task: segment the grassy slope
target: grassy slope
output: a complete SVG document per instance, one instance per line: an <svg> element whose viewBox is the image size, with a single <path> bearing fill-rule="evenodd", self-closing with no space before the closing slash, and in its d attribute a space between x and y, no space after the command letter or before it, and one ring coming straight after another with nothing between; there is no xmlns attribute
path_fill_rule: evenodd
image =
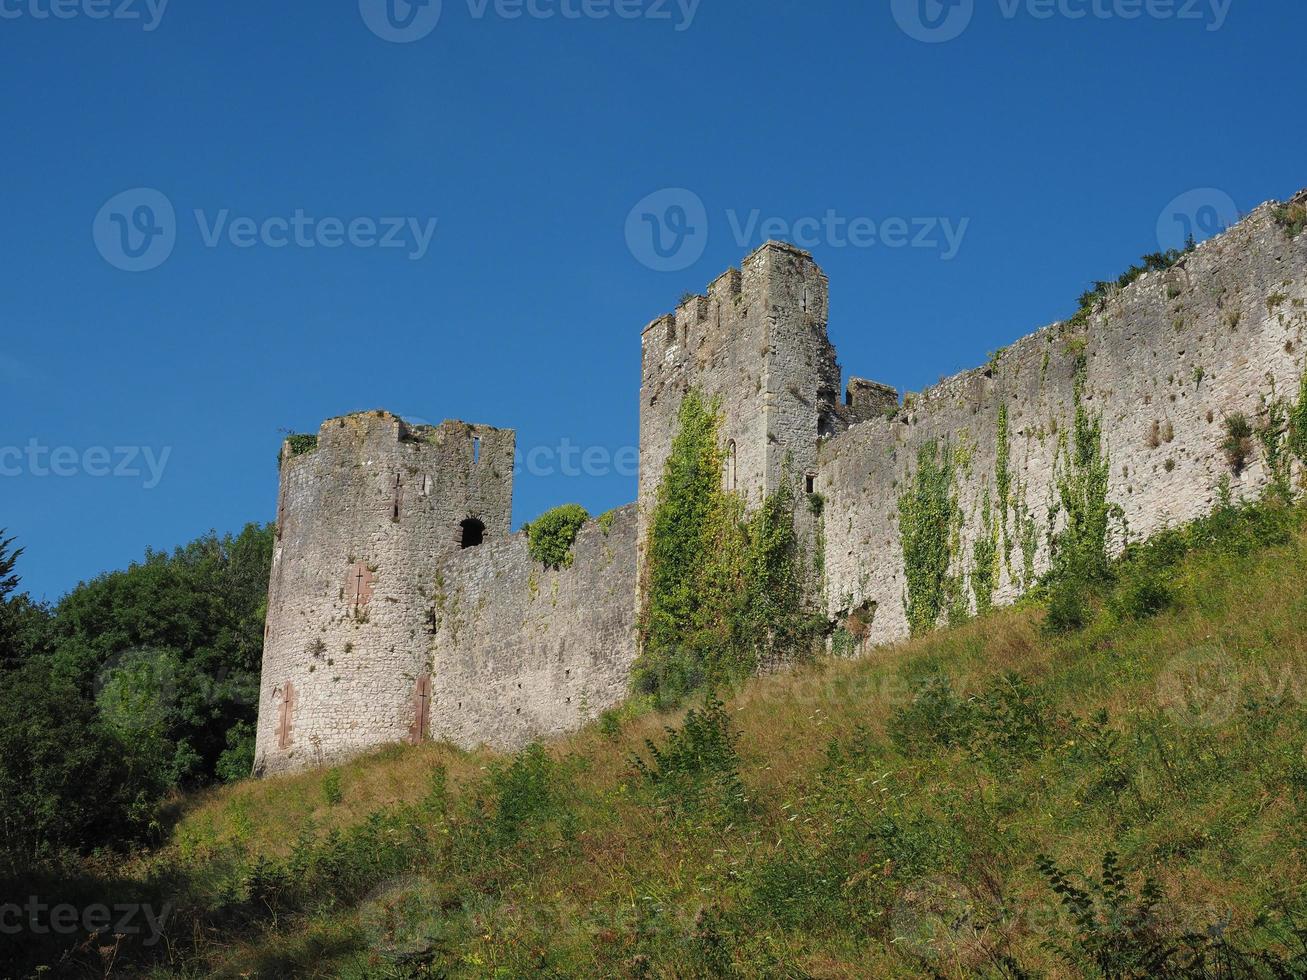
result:
<svg viewBox="0 0 1307 980"><path fill-rule="evenodd" d="M1139 620L1116 610L1134 580L1094 599L1094 619L1083 631L1054 636L1041 629L1044 612L1033 603L852 662L829 663L748 683L725 707L737 740L742 801L710 746L699 753L708 770L661 791L630 764L675 718L646 716L597 727L511 761L439 747L390 749L340 769L338 803L320 773L240 785L188 801L169 845L134 871L138 878L161 873L188 894L173 931L193 937L200 922L214 938L179 942L172 969L229 975L682 976L1076 976L1093 970L1069 966L1048 941L1084 952L1035 862L1044 853L1064 868L1096 873L1106 850L1118 851L1132 892L1153 877L1164 893L1153 931L1173 932L1229 920L1228 932L1244 949L1293 949L1279 911L1303 907L1307 832L1307 536L1298 513L1285 543L1248 549L1223 545L1192 554L1162 576L1175 600L1158 615ZM377 953L397 934L431 953L406 962ZM917 698L921 677L944 674L959 697ZM1003 686L1010 670L1026 683Z"/></svg>

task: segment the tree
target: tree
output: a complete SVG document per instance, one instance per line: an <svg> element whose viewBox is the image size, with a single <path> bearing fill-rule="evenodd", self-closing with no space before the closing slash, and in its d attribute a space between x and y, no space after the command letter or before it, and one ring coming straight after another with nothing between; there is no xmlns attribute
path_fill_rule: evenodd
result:
<svg viewBox="0 0 1307 980"><path fill-rule="evenodd" d="M213 782L219 759L230 750L228 731L255 721L273 534L270 526L249 525L237 536L209 534L169 553L147 551L144 561L80 585L57 605L51 627L52 663L60 675L79 687L82 696L97 703L114 730L149 747L164 783L187 787ZM152 683L162 676L167 684Z"/></svg>
<svg viewBox="0 0 1307 980"><path fill-rule="evenodd" d="M0 528L0 601L7 601L10 594L16 590L20 580L15 571L18 558L23 554L23 548L13 549L14 538L4 538L7 529Z"/></svg>
<svg viewBox="0 0 1307 980"><path fill-rule="evenodd" d="M0 676L0 866L14 872L25 871L68 851L85 852L97 846L139 837L148 827L161 789L130 743L120 740L100 719L95 705L72 683L52 669L46 657L37 657Z"/></svg>
<svg viewBox="0 0 1307 980"><path fill-rule="evenodd" d="M23 549L13 547L14 538L4 538L5 530L0 528L0 671L15 668L23 659L42 648L49 623L49 611L45 606L35 603L26 595L14 595L21 581L16 572L17 559L23 554Z"/></svg>

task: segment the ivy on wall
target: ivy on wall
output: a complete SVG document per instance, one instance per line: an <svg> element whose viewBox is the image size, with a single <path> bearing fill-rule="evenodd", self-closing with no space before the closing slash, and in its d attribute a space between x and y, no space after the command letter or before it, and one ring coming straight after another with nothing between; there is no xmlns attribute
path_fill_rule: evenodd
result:
<svg viewBox="0 0 1307 980"><path fill-rule="evenodd" d="M914 636L934 629L945 611L955 608L959 587L951 572L955 547L963 518L954 490L954 455L951 447L931 440L918 449L916 470L898 501L898 519L906 582L904 605L911 632Z"/></svg>
<svg viewBox="0 0 1307 980"><path fill-rule="evenodd" d="M1110 473L1110 460L1102 445L1102 420L1086 407L1084 395L1086 372L1084 356L1079 354L1074 385L1074 421L1071 433L1060 435L1056 479L1056 504L1066 516L1065 526L1050 538L1053 576L1062 579L1101 579L1108 573L1108 540L1112 520L1124 518L1122 508L1107 502ZM1055 505L1050 515L1050 528L1058 511Z"/></svg>
<svg viewBox="0 0 1307 980"><path fill-rule="evenodd" d="M768 664L809 655L820 626L804 586L805 567L794 524L795 494L787 479L750 515L742 497L723 488L724 453L719 442L720 407L692 389L680 404L676 432L657 493L646 550L645 587L639 625L642 651L633 669L633 688L663 704L675 704L694 690L736 680Z"/></svg>
<svg viewBox="0 0 1307 980"><path fill-rule="evenodd" d="M1008 532L1008 514L1012 484L1009 460L1010 454L1009 416L1006 401L999 406L997 424L995 476L998 501L1000 528L1004 546L1004 559L1009 562L1012 550L1012 540Z"/></svg>
<svg viewBox="0 0 1307 980"><path fill-rule="evenodd" d="M1000 569L1000 554L999 547L1000 531L999 522L993 511L990 491L986 486L981 509L981 532L973 543L972 567L970 581L977 615L983 614L992 608L994 592L997 586Z"/></svg>

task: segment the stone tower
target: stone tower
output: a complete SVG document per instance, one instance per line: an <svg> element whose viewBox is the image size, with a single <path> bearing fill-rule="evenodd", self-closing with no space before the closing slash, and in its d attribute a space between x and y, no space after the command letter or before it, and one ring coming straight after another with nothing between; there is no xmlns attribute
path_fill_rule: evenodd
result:
<svg viewBox="0 0 1307 980"><path fill-rule="evenodd" d="M256 750L256 773L273 773L345 758L379 744L423 737L430 727L430 611L442 564L451 556L486 539L507 537L510 529L515 433L451 420L437 426L414 426L387 412L377 411L331 419L322 425L315 445L302 437L283 444L276 544L270 583Z"/></svg>
<svg viewBox="0 0 1307 980"><path fill-rule="evenodd" d="M648 324L642 335L639 498L642 541L676 427L677 412L685 392L696 386L708 399L718 398L722 415L721 438L727 453L725 485L742 493L752 506L777 486L787 460L793 475L806 473L814 466L820 430L837 425L839 369L827 335L828 280L809 254L789 245L770 241L710 284L706 295L686 297L676 310Z"/></svg>

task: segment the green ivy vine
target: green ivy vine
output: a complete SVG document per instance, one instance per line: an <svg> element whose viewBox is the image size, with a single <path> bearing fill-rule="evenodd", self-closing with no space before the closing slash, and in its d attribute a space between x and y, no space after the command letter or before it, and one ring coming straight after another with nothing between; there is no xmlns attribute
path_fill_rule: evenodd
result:
<svg viewBox="0 0 1307 980"><path fill-rule="evenodd" d="M916 470L898 501L899 528L906 582L904 605L911 633L915 636L934 629L945 611L956 611L959 587L951 573L956 544L962 524L962 515L954 490L954 457L952 447L932 440L918 449Z"/></svg>
<svg viewBox="0 0 1307 980"><path fill-rule="evenodd" d="M796 496L787 479L750 515L740 494L723 489L724 454L718 438L721 420L718 402L707 402L697 390L689 391L679 407L676 432L657 493L646 550L643 598L639 624L641 651L633 670L633 688L663 705L676 704L693 691L735 681L770 663L803 658L810 653L821 626L804 586L805 566L794 524Z"/></svg>

